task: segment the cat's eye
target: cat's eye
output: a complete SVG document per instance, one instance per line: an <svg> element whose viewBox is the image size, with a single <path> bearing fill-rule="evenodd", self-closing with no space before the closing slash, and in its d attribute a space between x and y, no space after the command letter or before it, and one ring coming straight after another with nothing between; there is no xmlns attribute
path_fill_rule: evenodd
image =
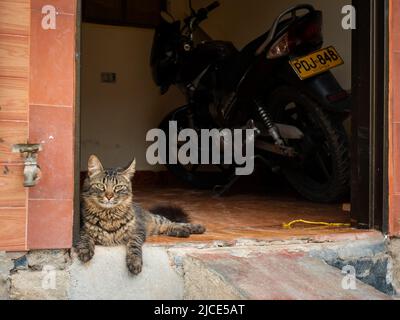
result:
<svg viewBox="0 0 400 320"><path fill-rule="evenodd" d="M91 186L101 191L105 191L105 186L102 184L95 184Z"/></svg>
<svg viewBox="0 0 400 320"><path fill-rule="evenodd" d="M119 185L115 187L114 190L116 192L122 192L127 190L127 187L123 185Z"/></svg>

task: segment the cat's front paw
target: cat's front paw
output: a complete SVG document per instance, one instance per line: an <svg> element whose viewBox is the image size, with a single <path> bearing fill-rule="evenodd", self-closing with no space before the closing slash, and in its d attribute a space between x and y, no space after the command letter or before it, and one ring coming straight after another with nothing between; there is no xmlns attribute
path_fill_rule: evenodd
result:
<svg viewBox="0 0 400 320"><path fill-rule="evenodd" d="M130 273L134 275L139 275L142 271L143 265L143 261L141 257L133 256L127 258L127 266Z"/></svg>
<svg viewBox="0 0 400 320"><path fill-rule="evenodd" d="M191 227L191 234L198 235L203 234L207 231L206 230L205 226L198 224L192 224Z"/></svg>
<svg viewBox="0 0 400 320"><path fill-rule="evenodd" d="M167 235L171 237L184 238L189 238L191 234L191 229L189 225L185 225L181 224L183 225L176 225L169 231Z"/></svg>
<svg viewBox="0 0 400 320"><path fill-rule="evenodd" d="M81 262L86 263L90 261L91 261L94 256L94 250L89 247L79 246L76 248L76 252L78 257Z"/></svg>

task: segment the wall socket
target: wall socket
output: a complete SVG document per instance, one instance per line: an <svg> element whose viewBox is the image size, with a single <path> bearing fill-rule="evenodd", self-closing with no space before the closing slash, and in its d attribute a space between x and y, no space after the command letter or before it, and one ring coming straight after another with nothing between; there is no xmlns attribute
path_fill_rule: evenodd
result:
<svg viewBox="0 0 400 320"><path fill-rule="evenodd" d="M116 73L108 72L102 72L101 75L101 82L104 83L116 83L117 79L117 77Z"/></svg>

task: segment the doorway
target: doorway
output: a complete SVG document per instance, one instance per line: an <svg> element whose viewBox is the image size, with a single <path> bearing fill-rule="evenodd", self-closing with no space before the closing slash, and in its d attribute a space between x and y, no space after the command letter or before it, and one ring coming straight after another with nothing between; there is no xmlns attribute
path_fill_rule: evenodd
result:
<svg viewBox="0 0 400 320"><path fill-rule="evenodd" d="M175 87L165 96L160 96L152 80L148 64L153 32L151 26L147 28L95 21L83 22L81 26L80 97L80 125L76 169L85 176L87 158L92 154L97 154L107 167L118 167L126 165L134 155L138 161L138 170L134 183L136 200L147 207L160 202L175 203L184 207L196 220L210 226L207 237L198 237L193 241L232 240L240 238L254 238L261 239L309 236L338 233L352 233L359 229L374 229L385 231L387 226L385 187L385 113L377 107L385 101L384 90L379 81L385 78L384 66L379 66L372 70L366 70L372 59L379 60L384 52L376 49L384 42L385 4L372 0L368 3L354 0L353 4L357 11L357 30L344 32L333 21L340 22L341 5L337 4L333 12L337 12L336 18L330 13L327 18L331 27L325 30L326 39L337 46L348 63L348 69L337 70L336 75L346 89L352 89L354 95L353 114L352 120L347 125L352 148L352 195L340 203L325 205L312 203L301 198L279 176L263 170L251 178L245 179L225 197L213 198L212 192L195 190L179 182L161 167L149 166L145 159L145 136L147 131L157 126L168 112L184 104L184 99ZM278 13L289 5L285 3L270 11L271 19L257 19L258 6L248 5L236 8L230 3L226 12L221 9L220 17L212 18L203 29L213 38L235 41L239 48L263 32L273 18L274 10ZM284 224L299 219L312 221L345 224L351 223L355 229L345 227L333 228L303 226L289 231L283 228ZM237 21L244 11L253 22L249 32L233 28L222 28L218 23L222 21L240 26ZM185 6L174 4L169 9L185 14ZM327 1L311 1L316 7L327 6ZM76 210L76 235L79 228L79 210ZM76 177L76 189L78 193L81 177ZM371 105L371 113L364 112L365 105ZM366 23L372 20L376 22L371 27ZM371 147L376 152L370 157ZM199 0L198 5L207 4ZM370 95L364 95L367 89ZM158 239L152 241L168 241Z"/></svg>

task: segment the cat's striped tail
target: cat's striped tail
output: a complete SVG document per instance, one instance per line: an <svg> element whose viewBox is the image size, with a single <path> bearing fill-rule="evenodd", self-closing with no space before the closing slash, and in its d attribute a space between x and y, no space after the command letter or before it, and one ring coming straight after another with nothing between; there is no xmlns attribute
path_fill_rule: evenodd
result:
<svg viewBox="0 0 400 320"><path fill-rule="evenodd" d="M189 214L182 208L177 206L171 205L158 205L153 207L149 210L152 214L164 217L173 222L178 223L190 223L191 221Z"/></svg>

